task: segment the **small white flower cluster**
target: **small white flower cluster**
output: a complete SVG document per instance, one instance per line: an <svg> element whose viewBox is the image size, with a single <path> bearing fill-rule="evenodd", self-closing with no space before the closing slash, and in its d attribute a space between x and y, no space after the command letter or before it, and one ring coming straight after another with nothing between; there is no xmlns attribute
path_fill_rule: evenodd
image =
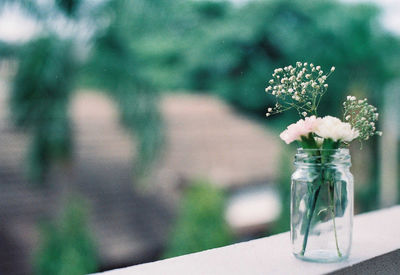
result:
<svg viewBox="0 0 400 275"><path fill-rule="evenodd" d="M378 117L377 108L368 104L367 99L357 100L356 96L348 96L344 104L344 112L343 121L335 117L330 116L326 116L322 118L317 117L317 109L322 96L326 92L328 85L325 81L335 69L333 66L328 74L324 74L320 67L313 64L297 62L295 66L290 65L283 68L275 69L269 84L271 84L264 90L276 97L276 101L275 107L271 107L267 109L267 116L285 111L291 109L296 109L300 116L306 117L297 122L288 126L286 130L281 133L280 137L288 144L294 141L298 141L300 145L309 148L323 148L336 149L343 145L346 146L353 140L357 138L361 141L367 140L374 135L382 135L382 132L376 130L376 124Z"/></svg>
<svg viewBox="0 0 400 275"><path fill-rule="evenodd" d="M350 123L359 133L359 140L368 140L372 136L377 135L381 136L382 132L376 130L376 121L378 120L379 114L377 111L377 108L369 104L368 103L366 98L358 100L355 96L347 96L347 100L343 103L344 109L344 120Z"/></svg>
<svg viewBox="0 0 400 275"><path fill-rule="evenodd" d="M266 92L271 94L276 97L276 105L272 108L268 108L266 115L267 117L273 114L279 113L291 109L296 109L300 116L304 116L305 117L310 114L316 114L317 109L322 95L326 92L329 85L325 83L330 74L336 69L333 66L328 74L324 74L320 66L316 66L313 64L297 62L295 66L290 65L283 68L277 68L272 75L273 78L268 81L269 85L265 90Z"/></svg>

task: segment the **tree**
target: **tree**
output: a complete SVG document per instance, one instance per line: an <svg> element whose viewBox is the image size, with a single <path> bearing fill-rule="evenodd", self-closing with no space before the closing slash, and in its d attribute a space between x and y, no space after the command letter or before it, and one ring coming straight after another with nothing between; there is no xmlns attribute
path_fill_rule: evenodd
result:
<svg viewBox="0 0 400 275"><path fill-rule="evenodd" d="M59 160L65 160L69 157L72 143L70 121L67 114L69 99L76 74L77 63L73 55L73 46L71 42L61 40L54 36L45 36L32 41L23 47L19 54L19 65L14 81L10 99L11 113L14 122L18 127L28 129L32 136L28 162L29 174L30 178L37 182L42 182L51 164Z"/></svg>
<svg viewBox="0 0 400 275"><path fill-rule="evenodd" d="M159 97L158 90L153 84L150 77L146 77L142 72L142 66L137 53L131 45L131 41L135 41L133 30L143 23L136 17L138 13L136 7L140 7L139 3L122 0L112 0L99 10L101 20L108 20L109 24L99 28L93 38L93 48L90 56L85 65L86 78L90 79L89 84L105 90L115 99L119 106L121 123L129 129L138 142L138 155L134 167L137 181L146 176L159 153L163 142L163 122L160 115L158 103Z"/></svg>

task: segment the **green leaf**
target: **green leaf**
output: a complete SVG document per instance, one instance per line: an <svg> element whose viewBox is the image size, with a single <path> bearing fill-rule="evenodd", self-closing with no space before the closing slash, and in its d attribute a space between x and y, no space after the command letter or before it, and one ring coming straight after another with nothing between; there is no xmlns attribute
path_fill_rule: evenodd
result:
<svg viewBox="0 0 400 275"><path fill-rule="evenodd" d="M346 181L343 180L338 183L337 182L336 187L340 186L340 188L336 188L336 194L335 209L336 215L337 217L341 217L343 216L345 211L348 204L347 195L347 185Z"/></svg>
<svg viewBox="0 0 400 275"><path fill-rule="evenodd" d="M317 143L316 142L312 133L308 133L310 134L306 137L305 136L301 136L301 140L300 143L303 149L317 149L318 147Z"/></svg>

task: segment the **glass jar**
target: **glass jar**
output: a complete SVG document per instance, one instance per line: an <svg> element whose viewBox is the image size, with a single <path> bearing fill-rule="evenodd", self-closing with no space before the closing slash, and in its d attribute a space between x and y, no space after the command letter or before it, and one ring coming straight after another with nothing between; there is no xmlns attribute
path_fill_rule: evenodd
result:
<svg viewBox="0 0 400 275"><path fill-rule="evenodd" d="M294 256L303 260L319 262L336 262L348 258L351 249L353 217L353 177L349 169L351 165L351 158L348 149L323 150L317 149L298 149L294 162L296 169L292 176L291 191L291 241Z"/></svg>

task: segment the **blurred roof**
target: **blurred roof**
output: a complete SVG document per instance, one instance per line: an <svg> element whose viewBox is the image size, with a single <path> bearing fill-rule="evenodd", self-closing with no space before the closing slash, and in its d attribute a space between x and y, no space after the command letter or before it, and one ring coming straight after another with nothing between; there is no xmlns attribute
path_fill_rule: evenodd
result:
<svg viewBox="0 0 400 275"><path fill-rule="evenodd" d="M187 182L197 178L204 178L223 187L231 187L245 185L251 183L263 183L275 181L278 172L277 168L281 143L278 139L277 135L262 127L260 123L250 120L235 112L219 99L208 95L188 94L173 94L165 97L162 102L162 110L167 129L165 150L157 167L154 171L153 180L156 184L164 186L172 186L177 183Z"/></svg>

